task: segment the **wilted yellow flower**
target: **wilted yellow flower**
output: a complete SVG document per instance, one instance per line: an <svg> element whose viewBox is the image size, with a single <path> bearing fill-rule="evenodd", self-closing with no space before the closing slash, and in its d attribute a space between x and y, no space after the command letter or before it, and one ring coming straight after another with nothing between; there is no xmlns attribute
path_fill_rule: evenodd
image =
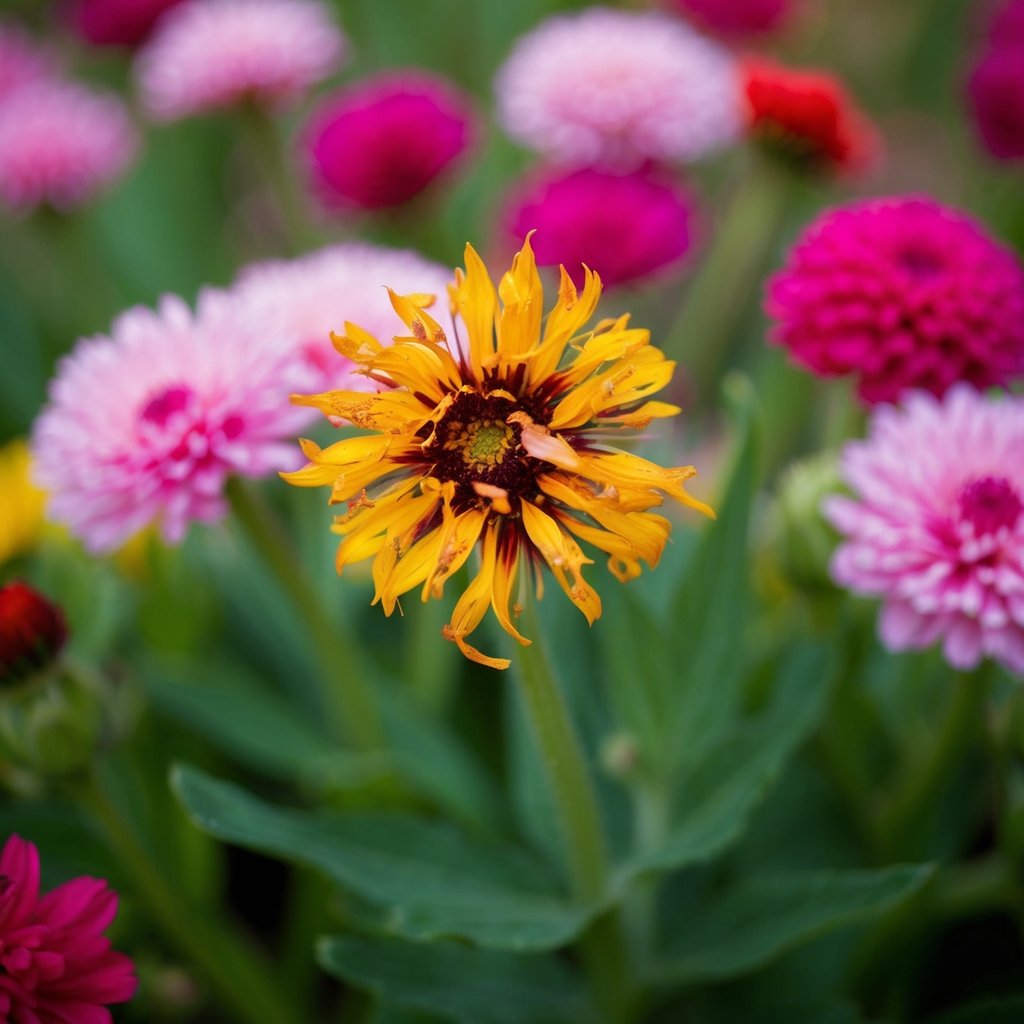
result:
<svg viewBox="0 0 1024 1024"><path fill-rule="evenodd" d="M28 446L24 441L15 440L0 448L0 564L32 547L39 535L43 522L44 493L31 482L31 458Z"/></svg>
<svg viewBox="0 0 1024 1024"><path fill-rule="evenodd" d="M432 297L391 295L392 304L411 332L387 346L347 321L344 336L331 335L337 349L383 388L379 393L336 391L292 399L372 432L324 447L302 441L309 465L283 477L298 486L332 486L330 504L348 503L332 528L344 538L337 551L337 568L372 557L376 598L390 616L401 595L420 585L423 600L441 596L444 584L479 546L480 569L458 600L445 634L472 660L501 669L510 663L481 653L465 641L491 606L501 626L522 644L531 643L515 629L513 595L520 565L533 575L538 599L542 592L542 561L591 624L601 613L600 597L583 577L582 567L590 563L575 537L608 554L611 571L623 582L656 565L671 529L667 519L650 511L668 496L711 515L709 507L687 494L683 485L697 471L691 466L669 469L602 444L609 431L644 427L654 418L676 415L679 407L647 398L668 385L675 367L625 315L584 330L601 296L600 278L588 270L581 295L563 268L557 303L543 322L543 290L528 239L496 290L478 253L467 245L465 274L459 269L450 288L452 307L469 335L465 346L451 345L440 325L424 311Z"/></svg>

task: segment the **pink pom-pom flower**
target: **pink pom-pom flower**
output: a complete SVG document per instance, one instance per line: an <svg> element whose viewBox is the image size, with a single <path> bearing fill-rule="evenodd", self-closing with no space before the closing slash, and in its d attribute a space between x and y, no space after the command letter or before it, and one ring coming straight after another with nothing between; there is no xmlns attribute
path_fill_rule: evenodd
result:
<svg viewBox="0 0 1024 1024"><path fill-rule="evenodd" d="M306 412L289 404L288 395L301 378L293 368L294 354L279 322L245 313L228 294L210 291L201 294L195 315L181 299L167 295L154 310L135 306L115 320L110 335L83 339L62 363L50 388L50 400L35 424L32 445L37 479L49 494L49 516L63 523L93 551L113 550L150 523L158 523L168 543L180 542L191 521L214 521L226 513L223 488L230 474L258 477L295 466L292 445L285 442L307 421Z"/></svg>
<svg viewBox="0 0 1024 1024"><path fill-rule="evenodd" d="M347 42L326 8L315 0L190 0L169 10L159 21L154 35L136 57L135 71L143 105L155 120L173 120L246 102L276 108L299 99L313 83L326 77L338 67L347 50Z"/></svg>
<svg viewBox="0 0 1024 1024"><path fill-rule="evenodd" d="M978 58L968 81L968 97L976 129L989 153L997 159L1006 161L1024 159L1024 0L1010 0L998 10L989 27L988 44Z"/></svg>
<svg viewBox="0 0 1024 1024"><path fill-rule="evenodd" d="M898 651L927 647L941 640L946 660L957 669L972 669L985 655L994 658L1018 674L1024 671L1024 399L1011 395L992 401L963 383L940 399L921 391L905 396L903 409L884 405L874 411L867 440L848 443L842 455L842 472L855 496L827 498L824 512L845 538L833 557L831 569L835 581L857 593L881 597L884 602L878 629L887 648Z"/></svg>
<svg viewBox="0 0 1024 1024"><path fill-rule="evenodd" d="M791 15L793 7L792 0L674 0L675 7L692 18L701 27L726 36L747 37L759 35L780 28Z"/></svg>
<svg viewBox="0 0 1024 1024"><path fill-rule="evenodd" d="M559 171L531 182L510 205L508 217L509 231L518 242L536 228L532 243L539 265L563 264L579 288L583 286L584 264L599 273L606 286L638 283L674 265L687 253L691 243L691 205L687 194L668 176L649 167L624 175L587 167L567 174Z"/></svg>
<svg viewBox="0 0 1024 1024"><path fill-rule="evenodd" d="M807 229L792 251L784 268L770 282L766 309L775 323L770 340L786 348L796 361L821 376L855 375L860 398L867 403L895 401L907 389L918 388L940 395L960 380L981 388L1008 383L1024 371L1024 271L1016 256L993 240L976 221L926 198L887 198L856 203L825 213Z"/></svg>
<svg viewBox="0 0 1024 1024"><path fill-rule="evenodd" d="M97 46L136 46L147 37L164 11L184 0L77 0L71 9L72 24L80 36L88 42Z"/></svg>
<svg viewBox="0 0 1024 1024"><path fill-rule="evenodd" d="M519 40L494 81L500 122L512 139L557 161L576 166L603 164L634 166L649 160L692 160L736 140L741 128L738 69L732 56L717 44L699 35L681 21L661 12L632 12L593 7L580 13L552 16Z"/></svg>
<svg viewBox="0 0 1024 1024"><path fill-rule="evenodd" d="M256 318L277 317L301 360L305 377L296 389L310 394L339 389L376 391L379 386L371 379L353 372L356 366L336 350L330 341L330 332L344 333L345 321L355 323L383 342L408 331L390 302L387 286L399 294L432 294L437 298L432 315L443 324L447 319L447 287L452 275L446 268L408 250L397 250L365 243L340 243L293 260L258 263L244 268L232 290L239 304Z"/></svg>
<svg viewBox="0 0 1024 1024"><path fill-rule="evenodd" d="M314 190L327 208L375 210L397 206L419 195L462 155L471 141L471 112L469 100L441 77L420 71L405 70L372 76L328 98L314 111L304 133L304 147Z"/></svg>
<svg viewBox="0 0 1024 1024"><path fill-rule="evenodd" d="M99 93L73 83L47 80L21 86L0 103L0 200L11 209L26 210L45 203L63 211L84 203L124 172L136 155L139 143L138 135L122 102L111 94Z"/></svg>
<svg viewBox="0 0 1024 1024"><path fill-rule="evenodd" d="M23 86L51 78L54 74L52 58L17 26L9 23L0 22L0 101Z"/></svg>
<svg viewBox="0 0 1024 1024"><path fill-rule="evenodd" d="M117 896L101 878L75 877L45 894L40 894L40 866L36 845L11 834L0 853L0 989L0 1019L18 1024L69 1024L75 1022L98 1024L112 1020L106 1006L130 1000L137 986L132 960L113 949L103 933L117 914Z"/></svg>

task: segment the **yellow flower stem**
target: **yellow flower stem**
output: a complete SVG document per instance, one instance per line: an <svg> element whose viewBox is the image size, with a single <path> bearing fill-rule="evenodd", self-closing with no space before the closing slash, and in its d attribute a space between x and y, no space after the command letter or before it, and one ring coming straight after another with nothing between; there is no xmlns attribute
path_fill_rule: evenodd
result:
<svg viewBox="0 0 1024 1024"><path fill-rule="evenodd" d="M162 933L180 952L209 986L224 1009L230 1012L232 1019L249 1024L263 1024L271 1020L280 1024L299 1024L300 1019L292 1000L278 988L272 966L253 949L208 905L198 908L185 902L173 879L152 858L106 792L100 780L94 772L74 793L97 822L132 891L158 925Z"/></svg>
<svg viewBox="0 0 1024 1024"><path fill-rule="evenodd" d="M326 704L336 730L355 749L366 751L382 748L386 743L379 710L356 643L342 618L328 616L321 601L301 566L301 560L291 544L286 530L271 508L252 487L237 478L233 478L228 482L227 493L234 517L279 583L288 594L311 634L322 679L326 680Z"/></svg>
<svg viewBox="0 0 1024 1024"><path fill-rule="evenodd" d="M583 905L596 905L609 899L609 858L597 795L586 763L582 743L573 724L566 701L545 650L536 601L532 597L525 602L521 628L534 642L528 647L517 646L513 656L514 670L528 721L539 751L558 812L569 877L574 898ZM581 939L581 950L588 967L606 1021L626 1019L632 998L621 922L616 911L608 911L599 917Z"/></svg>

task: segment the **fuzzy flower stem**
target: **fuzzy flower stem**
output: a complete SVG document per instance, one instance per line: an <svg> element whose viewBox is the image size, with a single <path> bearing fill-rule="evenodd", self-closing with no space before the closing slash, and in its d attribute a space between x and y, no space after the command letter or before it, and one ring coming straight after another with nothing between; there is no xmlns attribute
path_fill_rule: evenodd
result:
<svg viewBox="0 0 1024 1024"><path fill-rule="evenodd" d="M259 1024L271 1019L282 1024L298 1024L292 1004L277 988L269 963L264 963L235 936L228 925L217 918L208 906L200 913L183 901L174 881L153 861L105 790L95 772L76 794L98 823L114 855L138 896L162 931L207 981L221 1003L238 1021Z"/></svg>
<svg viewBox="0 0 1024 1024"><path fill-rule="evenodd" d="M717 376L736 340L735 334L749 306L737 297L759 294L756 284L769 247L784 214L791 187L790 178L782 169L765 160L756 160L742 177L688 292L677 317L667 332L662 349L671 356L682 358L689 369L697 393L715 393L709 385Z"/></svg>
<svg viewBox="0 0 1024 1024"><path fill-rule="evenodd" d="M383 728L373 694L356 653L358 649L341 619L328 617L309 580L301 569L298 554L292 550L287 534L269 506L249 487L234 477L227 484L227 494L235 519L276 579L289 596L311 632L321 672L328 685L326 702L337 731L357 750L380 749L384 744Z"/></svg>
<svg viewBox="0 0 1024 1024"><path fill-rule="evenodd" d="M920 759L911 762L893 796L878 816L875 834L879 848L900 856L914 835L919 835L922 821L936 801L943 786L960 763L980 731L992 676L991 663L987 663L978 672L955 675L951 693L933 741Z"/></svg>

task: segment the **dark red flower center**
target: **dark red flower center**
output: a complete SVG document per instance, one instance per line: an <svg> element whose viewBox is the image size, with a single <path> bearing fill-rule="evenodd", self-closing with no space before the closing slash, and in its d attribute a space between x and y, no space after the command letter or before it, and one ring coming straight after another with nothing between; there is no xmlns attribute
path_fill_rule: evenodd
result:
<svg viewBox="0 0 1024 1024"><path fill-rule="evenodd" d="M977 535L995 532L1004 527L1013 528L1024 510L1024 503L1012 484L1005 477L987 476L975 480L964 486L959 495L958 502L961 518L971 523Z"/></svg>
<svg viewBox="0 0 1024 1024"><path fill-rule="evenodd" d="M937 276L943 269L943 260L940 254L933 250L912 246L908 246L900 251L897 255L898 264L912 277L920 280L924 280Z"/></svg>
<svg viewBox="0 0 1024 1024"><path fill-rule="evenodd" d="M60 609L25 584L15 581L0 588L0 687L12 684L53 662L66 641L67 633L64 617Z"/></svg>
<svg viewBox="0 0 1024 1024"><path fill-rule="evenodd" d="M187 385L177 384L168 387L151 397L140 413L143 420L163 428L173 416L186 410L191 405L195 393Z"/></svg>

